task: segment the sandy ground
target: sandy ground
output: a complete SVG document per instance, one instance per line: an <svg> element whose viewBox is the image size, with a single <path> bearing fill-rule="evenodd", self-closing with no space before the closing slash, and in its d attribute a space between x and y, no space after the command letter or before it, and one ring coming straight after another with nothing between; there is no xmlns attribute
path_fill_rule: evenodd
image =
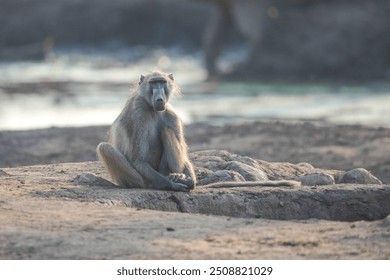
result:
<svg viewBox="0 0 390 280"><path fill-rule="evenodd" d="M92 171L84 161L96 159L94 147L106 137L107 127L90 127L86 128L54 128L42 130L15 132L0 132L0 225L0 259L7 259L322 259L390 259L390 228L389 217L381 220L345 222L318 220L295 220L287 221L155 211L129 207L123 203L84 196L81 186L76 198L47 196L41 193L59 190L67 191L76 188L72 181L79 173ZM390 130L385 128L375 128L360 126L341 126L318 122L284 121L267 121L223 126L213 126L205 124L194 124L186 127L186 133L191 151L215 148L224 149L263 160L296 162L308 162L316 167L345 170L360 166L370 170L385 183L389 183ZM77 164L59 164L13 168L8 167L53 163L60 162L82 162ZM105 175L105 170L99 166L95 173Z"/></svg>
<svg viewBox="0 0 390 280"><path fill-rule="evenodd" d="M125 189L110 189L93 186L76 186L72 181L77 173L94 171L98 175L106 175L103 167L94 163L74 163L3 169L0 179L0 224L0 259L7 259L390 259L390 221L388 217L383 220L344 222L309 219L286 221L255 218L238 218L226 216L155 211L129 207L121 198ZM153 199L157 191L141 190L131 190L132 196ZM191 194L195 200L206 191L200 189ZM98 196L104 189L111 194L106 196ZM179 195L159 191L165 196ZM62 192L60 196L53 195Z"/></svg>

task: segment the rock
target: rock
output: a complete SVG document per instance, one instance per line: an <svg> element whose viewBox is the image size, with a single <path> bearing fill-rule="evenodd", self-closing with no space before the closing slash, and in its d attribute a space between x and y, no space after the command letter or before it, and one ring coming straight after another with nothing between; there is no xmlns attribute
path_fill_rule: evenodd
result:
<svg viewBox="0 0 390 280"><path fill-rule="evenodd" d="M240 182L245 181L244 177L239 173L234 171L228 170L220 170L211 173L201 180L199 182L200 185L205 185L217 182L235 181Z"/></svg>
<svg viewBox="0 0 390 280"><path fill-rule="evenodd" d="M349 221L382 219L390 214L390 187L386 185L361 185L361 176L370 178L372 182L378 182L366 170L360 169L343 172L335 170L322 170L306 164L276 163L260 161L230 153L226 151L210 150L191 154L197 170L204 170L197 174L199 185L190 193L180 193L147 189L129 189L121 188L111 183L107 171L101 162L89 162L69 164L43 165L6 169L10 177L0 177L0 184L11 190L24 190L31 193L36 198L87 201L113 206L117 206L156 210L230 216L245 218L262 218L283 220L298 219L321 219ZM201 185L220 181L241 181L257 179L266 177L277 180L301 178L308 185L318 185L317 189L305 186L289 188L285 187L245 187L210 189L201 187ZM345 180L352 177L358 183L340 184L329 185L332 176L342 174ZM211 158L213 165L208 162ZM324 187L320 184L329 184Z"/></svg>
<svg viewBox="0 0 390 280"><path fill-rule="evenodd" d="M255 168L259 168L258 162L250 157L238 155L233 153L231 153L225 150L205 150L201 151L197 151L190 154L190 158L193 163L197 166L199 165L213 170L214 171L218 170L225 166L229 162L239 162L251 166Z"/></svg>
<svg viewBox="0 0 390 280"><path fill-rule="evenodd" d="M370 172L363 168L356 168L346 172L339 178L338 183L345 183L364 184L382 184L382 182L370 173Z"/></svg>
<svg viewBox="0 0 390 280"><path fill-rule="evenodd" d="M325 173L319 172L321 173L312 173L299 178L298 179L301 183L303 185L307 186L326 185L330 185L335 184L335 181L333 177Z"/></svg>
<svg viewBox="0 0 390 280"><path fill-rule="evenodd" d="M308 186L323 185L331 185L337 183L341 184L345 183L368 184L381 184L381 181L375 177L366 170L362 168L357 168L347 172L342 172L334 170L326 170L326 172L320 169L314 168L311 164L305 163L294 164L282 162L268 162L260 160L255 160L249 157L237 155L223 150L207 150L191 153L190 157L195 167L198 179L198 185L203 185L220 181L252 181L279 180L298 180L304 185Z"/></svg>
<svg viewBox="0 0 390 280"><path fill-rule="evenodd" d="M69 189L61 189L37 192L36 196L49 197L88 200L111 205L119 205L154 210L173 211L242 217L256 217L285 220L294 219L324 219L348 221L380 219L390 214L390 190L389 186L375 185L366 186L353 184L345 185L333 184L332 176L339 174L366 174L362 171L342 172L335 170L322 170L306 164L276 163L255 160L230 153L226 151L210 150L191 154L197 171L202 169L202 173L197 173L199 186L189 193L173 193L166 191L135 189L121 189L101 177L109 178L104 167L101 163L80 163L78 169L79 176L71 180L76 187ZM303 186L297 188L275 187L271 188L263 187L253 187L208 189L200 186L210 183L224 181L241 181L266 178L269 177L276 179L294 179L299 178L305 184L319 186L315 189ZM61 167L60 165L55 167L62 170L70 170L72 166ZM95 172L92 175L88 170Z"/></svg>
<svg viewBox="0 0 390 280"><path fill-rule="evenodd" d="M274 180L281 179L294 179L296 175L289 172L285 172L280 176L276 175L279 170L286 170L284 163L279 164L257 161L249 157L237 155L224 150L207 150L205 151L199 151L190 154L190 158L194 165L198 180L198 184L203 185L220 181L260 181L269 180L267 175L270 174ZM299 169L305 169L305 167Z"/></svg>
<svg viewBox="0 0 390 280"><path fill-rule="evenodd" d="M390 215L389 215L384 219L382 221L382 226L386 227L390 229Z"/></svg>
<svg viewBox="0 0 390 280"><path fill-rule="evenodd" d="M268 178L265 172L260 169L238 161L229 161L225 167L226 170L231 170L237 172L243 176L246 181L261 181L268 180Z"/></svg>
<svg viewBox="0 0 390 280"><path fill-rule="evenodd" d="M114 187L118 188L120 187L107 180L103 178L97 176L91 173L84 173L84 172L79 175L78 175L73 179L70 181L77 185L97 186L106 187Z"/></svg>

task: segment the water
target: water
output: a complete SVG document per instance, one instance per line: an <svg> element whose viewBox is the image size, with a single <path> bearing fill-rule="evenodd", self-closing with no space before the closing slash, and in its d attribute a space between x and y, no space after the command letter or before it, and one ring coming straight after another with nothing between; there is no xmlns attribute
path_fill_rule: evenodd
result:
<svg viewBox="0 0 390 280"><path fill-rule="evenodd" d="M142 48L123 49L114 52L106 51L95 51L79 49L58 51L45 61L39 62L17 62L0 64L0 130L13 130L43 128L54 126L110 125L120 111L129 94L131 85L137 81L140 74L155 69L174 73L175 79L182 88L184 95L171 101L186 123L201 121L221 123L239 120L255 120L272 118L321 119L336 123L363 124L390 127L390 87L359 86L353 87L313 84L237 83L203 83L206 75L201 65L201 55L184 53L177 49L153 50Z"/></svg>

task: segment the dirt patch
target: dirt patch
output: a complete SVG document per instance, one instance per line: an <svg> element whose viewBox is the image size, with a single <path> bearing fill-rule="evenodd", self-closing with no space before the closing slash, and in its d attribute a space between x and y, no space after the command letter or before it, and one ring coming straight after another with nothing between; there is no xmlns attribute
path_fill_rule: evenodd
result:
<svg viewBox="0 0 390 280"><path fill-rule="evenodd" d="M390 258L389 239L389 217L383 220L375 221L338 222L321 220L289 221L267 220L259 218L243 218L183 213L178 212L194 209L199 201L209 201L209 208L218 209L227 208L218 202L229 199L234 203L234 197L240 198L241 208L255 205L272 209L276 207L288 209L291 197L286 201L283 193L289 191L306 193L306 199L323 191L322 195L329 203L329 209L335 209L333 204L346 204L341 196L334 197L329 186L318 190L305 189L299 190L267 189L219 190L215 192L205 189L198 189L190 194L147 190L136 190L120 189L107 186L97 186L75 185L73 180L77 175L91 171L100 176L107 176L102 165L96 162L64 164L14 168L3 170L9 175L0 177L0 222L2 226L0 232L0 259L184 259L386 259ZM369 200L375 189L388 194L390 188L386 186L351 186L339 186L347 192L355 191L360 188ZM147 206L164 207L172 212L145 210L138 208ZM262 205L258 202L265 201L273 195L279 204L275 205L270 204ZM348 201L356 206L363 203L356 200ZM144 205L135 205L137 201Z"/></svg>

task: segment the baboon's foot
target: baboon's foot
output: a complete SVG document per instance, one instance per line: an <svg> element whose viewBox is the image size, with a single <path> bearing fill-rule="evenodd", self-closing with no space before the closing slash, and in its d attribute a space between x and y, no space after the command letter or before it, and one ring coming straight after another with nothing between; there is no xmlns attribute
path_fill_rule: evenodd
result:
<svg viewBox="0 0 390 280"><path fill-rule="evenodd" d="M186 185L189 189L193 189L195 184L192 178L188 176L188 178L185 174L181 173L171 173L167 176L168 178L168 179L174 183L177 183Z"/></svg>
<svg viewBox="0 0 390 280"><path fill-rule="evenodd" d="M192 189L194 188L192 186L192 188L188 186L184 184L178 183L173 183L172 186L171 190L175 191L184 192L188 192Z"/></svg>

